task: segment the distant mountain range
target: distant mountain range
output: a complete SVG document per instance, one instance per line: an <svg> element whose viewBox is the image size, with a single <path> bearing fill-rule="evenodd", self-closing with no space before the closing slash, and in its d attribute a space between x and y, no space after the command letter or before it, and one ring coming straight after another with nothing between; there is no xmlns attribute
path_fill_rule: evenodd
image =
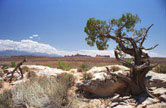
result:
<svg viewBox="0 0 166 108"><path fill-rule="evenodd" d="M38 53L34 52L34 53L24 51L10 50L6 50L4 51L0 51L0 56L42 56L55 57L62 57L60 55L52 54L42 53Z"/></svg>

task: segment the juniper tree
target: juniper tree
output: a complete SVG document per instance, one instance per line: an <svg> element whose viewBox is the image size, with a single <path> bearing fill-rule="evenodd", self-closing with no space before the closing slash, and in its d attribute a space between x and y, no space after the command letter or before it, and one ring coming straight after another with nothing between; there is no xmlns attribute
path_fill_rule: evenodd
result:
<svg viewBox="0 0 166 108"><path fill-rule="evenodd" d="M114 40L117 44L117 45L114 51L116 59L124 65L130 68L130 73L129 77L122 77L120 78L128 84L131 91L131 94L136 95L140 94L141 93L146 93L150 96L152 96L146 87L145 82L145 77L148 72L158 64L151 64L149 55L144 51L149 50L151 50L158 46L158 44L150 48L146 48L142 45L146 40L149 29L153 26L153 24L148 27L149 28L144 28L136 29L135 25L139 23L141 21L138 15L134 15L130 13L125 13L127 14L122 14L122 16L121 17L117 19L113 19L107 22L105 21L93 18L88 19L87 23L84 29L84 30L87 35L88 36L84 39L86 40L88 45L92 46L96 45L99 50L104 50L108 48L109 46L108 41L109 43L110 39ZM131 63L130 63L126 61L122 57L123 54L126 54L133 58Z"/></svg>

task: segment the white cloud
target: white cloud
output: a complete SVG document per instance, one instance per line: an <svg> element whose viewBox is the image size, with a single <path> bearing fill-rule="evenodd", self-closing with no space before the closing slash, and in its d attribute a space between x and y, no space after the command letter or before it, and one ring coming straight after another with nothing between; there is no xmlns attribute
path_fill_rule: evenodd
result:
<svg viewBox="0 0 166 108"><path fill-rule="evenodd" d="M34 34L36 35L31 35L34 37L38 37L40 35Z"/></svg>
<svg viewBox="0 0 166 108"><path fill-rule="evenodd" d="M35 52L47 53L50 54L57 53L57 52L56 48L53 47L47 44L43 44L35 41L29 40L21 40L20 42L16 41L8 40L0 40L0 47L1 45L0 49L1 51L4 50L16 50L20 51Z"/></svg>
<svg viewBox="0 0 166 108"><path fill-rule="evenodd" d="M148 53L150 57L166 57L166 55L156 53L152 52L150 52Z"/></svg>
<svg viewBox="0 0 166 108"><path fill-rule="evenodd" d="M54 47L49 45L49 44L40 43L36 41L30 40L12 41L14 40L0 40L0 51L7 50L16 50L20 51L35 52L45 53L52 54L57 54L62 56L67 55L71 55L80 54L93 56L93 57L97 55L97 54L102 55L110 55L110 57L114 57L114 51L112 50L101 50L103 51L95 50L86 50L70 51L64 51L58 50ZM162 55L157 53L151 52L149 52L149 55L152 57L166 57L166 55Z"/></svg>
<svg viewBox="0 0 166 108"><path fill-rule="evenodd" d="M28 38L33 39L33 37L31 36Z"/></svg>
<svg viewBox="0 0 166 108"><path fill-rule="evenodd" d="M29 37L30 39L37 38L37 36L39 40L39 35L37 34L35 34Z"/></svg>

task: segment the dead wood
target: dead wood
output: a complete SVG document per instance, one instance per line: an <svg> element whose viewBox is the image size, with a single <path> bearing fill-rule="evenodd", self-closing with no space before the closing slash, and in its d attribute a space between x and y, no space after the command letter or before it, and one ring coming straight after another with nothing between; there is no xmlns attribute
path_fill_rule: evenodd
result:
<svg viewBox="0 0 166 108"><path fill-rule="evenodd" d="M23 65L23 63L27 61L25 58L24 60L17 64L13 71L9 74L11 74L10 80L10 84L11 83L14 76L14 73L19 69L21 76L21 80L23 77L23 72L21 68L21 65Z"/></svg>

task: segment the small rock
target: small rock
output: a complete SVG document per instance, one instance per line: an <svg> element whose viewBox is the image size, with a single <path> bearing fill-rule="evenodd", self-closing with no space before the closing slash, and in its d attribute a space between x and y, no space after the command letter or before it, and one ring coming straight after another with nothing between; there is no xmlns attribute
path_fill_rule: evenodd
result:
<svg viewBox="0 0 166 108"><path fill-rule="evenodd" d="M146 100L142 102L143 105L152 104L159 101L160 100L149 98L146 99Z"/></svg>
<svg viewBox="0 0 166 108"><path fill-rule="evenodd" d="M127 105L118 105L115 107L112 108L135 108L135 106Z"/></svg>

